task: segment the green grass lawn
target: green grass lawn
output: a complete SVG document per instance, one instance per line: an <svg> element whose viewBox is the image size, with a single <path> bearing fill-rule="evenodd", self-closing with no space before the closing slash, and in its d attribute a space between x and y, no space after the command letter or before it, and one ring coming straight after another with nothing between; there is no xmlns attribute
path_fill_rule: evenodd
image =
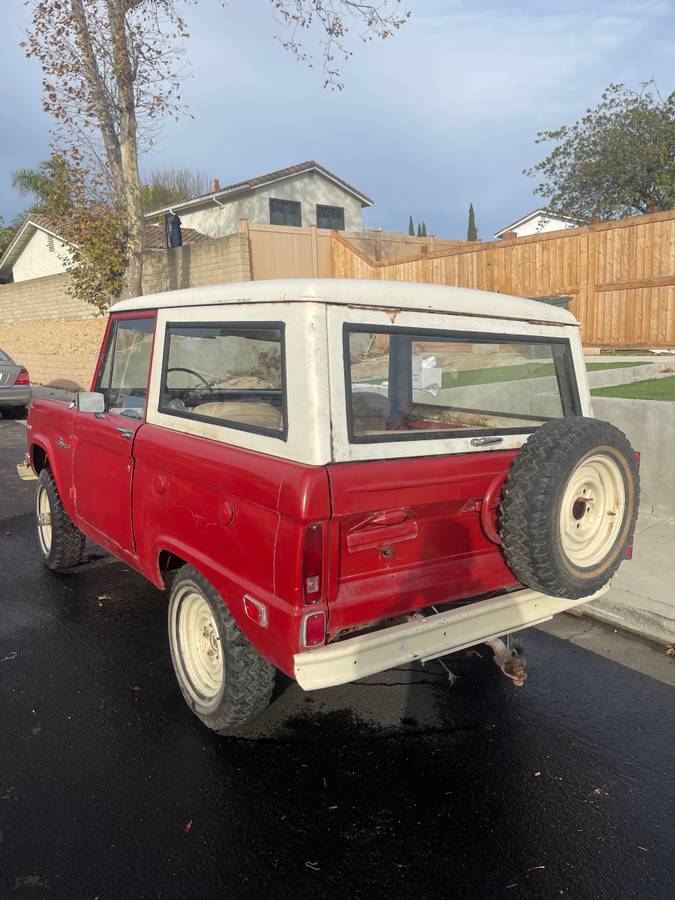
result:
<svg viewBox="0 0 675 900"><path fill-rule="evenodd" d="M442 387L458 387L479 384L486 384L554 376L554 366L550 363L532 363L528 364L461 370L454 372L445 372L443 376ZM591 371L629 367L647 363L615 362L613 363L593 363L587 364L587 370Z"/></svg>
<svg viewBox="0 0 675 900"><path fill-rule="evenodd" d="M592 395L598 396L631 399L656 400L675 402L675 375L661 379L655 379L600 388L592 390Z"/></svg>

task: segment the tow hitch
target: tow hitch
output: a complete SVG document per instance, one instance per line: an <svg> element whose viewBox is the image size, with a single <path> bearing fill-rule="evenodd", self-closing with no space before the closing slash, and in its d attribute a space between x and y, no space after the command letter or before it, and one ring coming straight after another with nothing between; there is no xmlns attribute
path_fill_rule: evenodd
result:
<svg viewBox="0 0 675 900"><path fill-rule="evenodd" d="M503 640L496 638L484 642L490 647L494 654L493 658L495 663L506 677L513 681L516 686L522 687L527 677L527 673L525 667L525 658L521 656L515 647L507 647Z"/></svg>

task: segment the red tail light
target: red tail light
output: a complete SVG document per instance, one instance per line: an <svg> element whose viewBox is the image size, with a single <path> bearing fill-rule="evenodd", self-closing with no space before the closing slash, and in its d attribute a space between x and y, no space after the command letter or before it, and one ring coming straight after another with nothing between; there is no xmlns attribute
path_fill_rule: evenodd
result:
<svg viewBox="0 0 675 900"><path fill-rule="evenodd" d="M320 522L307 527L305 530L302 557L302 575L303 597L305 604L312 604L320 601L322 597L323 542L323 528Z"/></svg>
<svg viewBox="0 0 675 900"><path fill-rule="evenodd" d="M303 620L301 639L303 646L308 647L318 646L324 643L325 639L325 631L326 619L324 611L307 614Z"/></svg>
<svg viewBox="0 0 675 900"><path fill-rule="evenodd" d="M16 385L30 385L29 373L25 368L21 368L19 372L16 377L15 382Z"/></svg>

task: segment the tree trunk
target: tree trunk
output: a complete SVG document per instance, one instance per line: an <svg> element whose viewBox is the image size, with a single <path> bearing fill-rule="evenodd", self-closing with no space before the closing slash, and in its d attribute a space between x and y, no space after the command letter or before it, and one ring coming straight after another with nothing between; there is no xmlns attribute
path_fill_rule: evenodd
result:
<svg viewBox="0 0 675 900"><path fill-rule="evenodd" d="M128 264L124 295L130 297L142 295L143 254L144 246L144 222L141 203L141 188L138 164L136 108L134 90L134 75L129 49L129 43L124 12L118 0L106 0L112 39L113 58L119 93L120 115L120 153L122 180L121 205L127 233L127 246Z"/></svg>

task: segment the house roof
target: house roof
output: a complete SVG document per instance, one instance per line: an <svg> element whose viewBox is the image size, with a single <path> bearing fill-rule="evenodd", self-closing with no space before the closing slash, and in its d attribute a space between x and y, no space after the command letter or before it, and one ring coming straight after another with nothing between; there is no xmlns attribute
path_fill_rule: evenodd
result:
<svg viewBox="0 0 675 900"><path fill-rule="evenodd" d="M577 321L571 313L561 308L537 301L467 288L402 282L349 279L286 279L255 281L193 288L153 294L119 302L110 308L110 312L163 308L254 303L315 302L355 306L417 310L421 311L531 321L549 324L576 325Z"/></svg>
<svg viewBox="0 0 675 900"><path fill-rule="evenodd" d="M544 218L554 219L570 223L576 226L585 224L585 220L562 214L547 208L537 208L510 224L495 233L496 238L501 236L501 235L522 225L539 215L546 217Z"/></svg>
<svg viewBox="0 0 675 900"><path fill-rule="evenodd" d="M363 206L371 206L375 204L373 200L341 178L313 160L309 160L304 162L222 187L218 191L214 191L158 209L146 214L147 217L170 211L176 212L190 206L202 204L209 201L215 201L231 195L245 192L294 176L313 171L318 172L326 178L336 183L360 200Z"/></svg>
<svg viewBox="0 0 675 900"><path fill-rule="evenodd" d="M23 221L14 238L0 259L0 277L8 277L14 265L37 230L42 231L65 244L73 246L72 242L67 240L60 232L59 219L42 214L30 213ZM145 238L146 250L164 250L165 246L164 227L158 224L147 223L145 227ZM183 244L191 244L205 240L209 240L208 236L189 228L181 228Z"/></svg>

